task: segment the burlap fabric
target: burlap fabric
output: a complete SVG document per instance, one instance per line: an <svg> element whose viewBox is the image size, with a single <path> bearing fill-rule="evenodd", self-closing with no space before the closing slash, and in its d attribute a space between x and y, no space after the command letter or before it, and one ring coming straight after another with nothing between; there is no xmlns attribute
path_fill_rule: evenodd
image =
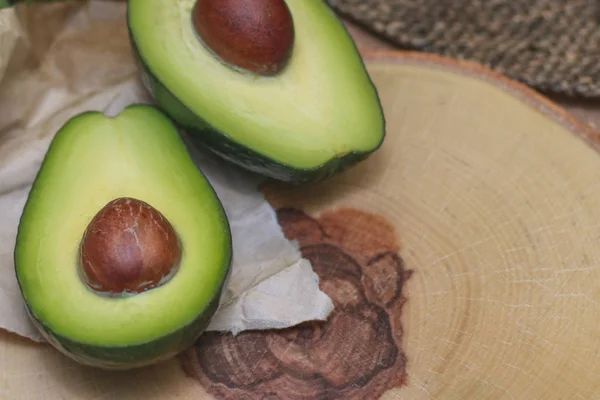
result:
<svg viewBox="0 0 600 400"><path fill-rule="evenodd" d="M439 54L457 59L475 61L542 91L584 97L600 97L600 0L326 0L334 11L401 48L417 50Z"/></svg>

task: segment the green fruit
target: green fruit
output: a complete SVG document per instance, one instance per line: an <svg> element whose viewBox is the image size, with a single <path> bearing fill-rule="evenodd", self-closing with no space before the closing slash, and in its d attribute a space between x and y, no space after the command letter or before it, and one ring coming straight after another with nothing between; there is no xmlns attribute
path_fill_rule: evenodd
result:
<svg viewBox="0 0 600 400"><path fill-rule="evenodd" d="M53 139L31 189L20 220L14 256L18 282L30 316L47 340L66 355L83 364L109 369L125 369L152 364L171 357L192 345L207 326L218 305L230 268L232 253L231 234L228 221L221 203L209 182L194 164L175 126L162 112L151 106L134 104L112 118L97 112L82 113L67 121Z"/></svg>
<svg viewBox="0 0 600 400"><path fill-rule="evenodd" d="M128 24L134 54L140 65L145 82L159 106L193 137L195 143L248 170L278 180L297 183L313 182L325 179L366 158L381 146L385 135L385 121L379 97L354 43L343 25L329 7L321 0L239 0L128 0Z"/></svg>

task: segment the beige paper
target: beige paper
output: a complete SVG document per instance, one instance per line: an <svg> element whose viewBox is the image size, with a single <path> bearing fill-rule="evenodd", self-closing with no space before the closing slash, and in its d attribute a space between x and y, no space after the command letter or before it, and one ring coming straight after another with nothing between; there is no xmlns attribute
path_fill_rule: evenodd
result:
<svg viewBox="0 0 600 400"><path fill-rule="evenodd" d="M131 103L151 102L141 83L138 70L132 57L125 18L126 4L122 2L91 1L54 3L0 10L0 173L0 327L37 341L44 340L32 326L25 312L15 276L12 255L19 218L31 184L54 133L71 116L87 110L100 110L112 116ZM234 247L234 259L228 289L224 294L222 306L207 329L236 332L249 329L283 328L308 320L324 320L334 308L330 298L319 289L318 278L308 261L302 258L296 244L285 239L272 209L257 188L261 178L238 170L210 156L189 148L199 167L207 176L224 205L231 224Z"/></svg>

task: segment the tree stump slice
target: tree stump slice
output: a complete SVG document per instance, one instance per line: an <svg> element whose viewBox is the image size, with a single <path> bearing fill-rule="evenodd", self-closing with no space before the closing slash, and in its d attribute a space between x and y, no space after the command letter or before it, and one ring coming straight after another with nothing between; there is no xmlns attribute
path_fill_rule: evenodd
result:
<svg viewBox="0 0 600 400"><path fill-rule="evenodd" d="M37 345L3 333L0 344L1 398L14 399L265 399L496 399L600 399L600 271L600 141L597 133L530 89L480 67L420 53L383 51L364 53L367 67L380 94L387 119L387 136L383 147L367 161L328 181L300 189L270 181L261 189L277 211L285 234L298 241L306 257L312 260L324 290L337 302L331 321L272 332L250 332L237 336L206 334L195 347L175 359L147 369L125 372L104 372L74 364L46 345Z"/></svg>

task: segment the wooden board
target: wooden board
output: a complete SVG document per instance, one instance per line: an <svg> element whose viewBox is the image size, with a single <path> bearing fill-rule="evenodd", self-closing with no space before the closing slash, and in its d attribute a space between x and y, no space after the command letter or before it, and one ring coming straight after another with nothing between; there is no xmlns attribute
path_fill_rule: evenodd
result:
<svg viewBox="0 0 600 400"><path fill-rule="evenodd" d="M329 181L309 188L292 188L271 182L263 188L268 200L277 208L285 233L298 241L321 277L322 288L334 299L337 309L329 322L275 332L254 332L238 335L205 335L196 347L177 358L150 368L126 372L106 372L76 365L45 345L37 345L4 333L0 339L0 398L13 399L377 399L600 399L600 245L600 159L597 135L536 93L481 68L440 58L409 53L383 52L365 54L370 72L382 98L388 124L386 142L379 152L361 165Z"/></svg>

